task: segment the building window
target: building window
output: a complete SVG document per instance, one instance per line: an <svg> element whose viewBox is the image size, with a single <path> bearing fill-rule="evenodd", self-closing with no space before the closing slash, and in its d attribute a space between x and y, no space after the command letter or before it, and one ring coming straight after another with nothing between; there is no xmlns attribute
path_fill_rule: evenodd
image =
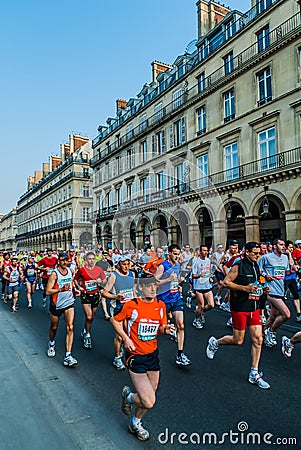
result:
<svg viewBox="0 0 301 450"><path fill-rule="evenodd" d="M233 88L225 93L224 94L224 123L226 123L234 119L235 119L235 103L234 88Z"/></svg>
<svg viewBox="0 0 301 450"><path fill-rule="evenodd" d="M127 186L127 200L131 200L132 196L132 183L129 183Z"/></svg>
<svg viewBox="0 0 301 450"><path fill-rule="evenodd" d="M259 53L266 49L270 44L270 31L269 26L267 26L263 28L257 33L257 37L258 53Z"/></svg>
<svg viewBox="0 0 301 450"><path fill-rule="evenodd" d="M178 68L177 72L178 74L178 78L181 78L185 73L185 64L183 63L182 62Z"/></svg>
<svg viewBox="0 0 301 450"><path fill-rule="evenodd" d="M175 144L176 146L180 146L183 142L182 124L182 122L181 120L177 120L174 125L175 135Z"/></svg>
<svg viewBox="0 0 301 450"><path fill-rule="evenodd" d="M89 169L90 168L83 168L82 170L82 174L84 178L90 178Z"/></svg>
<svg viewBox="0 0 301 450"><path fill-rule="evenodd" d="M157 191L161 191L165 190L165 178L164 173L165 172L161 171L156 174L156 187Z"/></svg>
<svg viewBox="0 0 301 450"><path fill-rule="evenodd" d="M199 183L199 187L204 187L208 186L209 164L208 166L208 154L205 154L197 158L198 164L198 173Z"/></svg>
<svg viewBox="0 0 301 450"><path fill-rule="evenodd" d="M197 77L198 85L198 92L201 93L205 88L205 72L203 72Z"/></svg>
<svg viewBox="0 0 301 450"><path fill-rule="evenodd" d="M120 138L120 134L117 134L116 137L116 146L119 147L121 142Z"/></svg>
<svg viewBox="0 0 301 450"><path fill-rule="evenodd" d="M156 121L160 121L163 117L163 111L162 102L158 104L155 107L155 113Z"/></svg>
<svg viewBox="0 0 301 450"><path fill-rule="evenodd" d="M134 150L133 148L129 148L131 149L127 150L127 167L128 169L132 169L134 166Z"/></svg>
<svg viewBox="0 0 301 450"><path fill-rule="evenodd" d="M163 129L160 131L152 136L152 152L153 156L159 155L163 153L165 153L166 149L165 138L165 130Z"/></svg>
<svg viewBox="0 0 301 450"><path fill-rule="evenodd" d="M173 93L173 109L175 109L179 108L182 104L182 90L180 89Z"/></svg>
<svg viewBox="0 0 301 450"><path fill-rule="evenodd" d="M275 127L272 127L266 130L265 130L258 133L258 147L260 162L260 167L261 171L276 168L277 163L276 154L276 131Z"/></svg>
<svg viewBox="0 0 301 450"><path fill-rule="evenodd" d="M205 106L201 106L203 107L197 109L197 134L200 135L205 133L206 131L206 110Z"/></svg>
<svg viewBox="0 0 301 450"><path fill-rule="evenodd" d="M223 59L224 59L224 67L225 75L227 75L233 71L234 69L234 59L233 52L229 52Z"/></svg>
<svg viewBox="0 0 301 450"><path fill-rule="evenodd" d="M231 180L239 177L239 167L238 146L237 141L233 143L228 145L224 147L225 168L226 172L226 180Z"/></svg>
<svg viewBox="0 0 301 450"><path fill-rule="evenodd" d="M147 123L146 114L143 114L142 118L141 116L140 118L139 129L140 133L146 130L147 126Z"/></svg>
<svg viewBox="0 0 301 450"><path fill-rule="evenodd" d="M269 67L261 72L257 75L258 89L258 106L260 106L272 100L272 91L271 76L271 72Z"/></svg>
<svg viewBox="0 0 301 450"><path fill-rule="evenodd" d="M159 84L159 92L162 93L165 89L165 80L161 80Z"/></svg>
<svg viewBox="0 0 301 450"><path fill-rule="evenodd" d="M132 139L133 135L133 133L132 124L131 124L127 126L127 130L126 135L127 140L128 140Z"/></svg>
<svg viewBox="0 0 301 450"><path fill-rule="evenodd" d="M81 211L82 213L82 222L87 222L89 221L90 213L90 207L82 207Z"/></svg>
<svg viewBox="0 0 301 450"><path fill-rule="evenodd" d="M122 173L121 156L116 156L116 167L117 175L120 175Z"/></svg>
<svg viewBox="0 0 301 450"><path fill-rule="evenodd" d="M68 188L68 198L71 198L72 196L72 185L69 185Z"/></svg>
<svg viewBox="0 0 301 450"><path fill-rule="evenodd" d="M186 192L186 186L184 180L184 167L183 162L175 167L175 172L177 185L176 186L177 190L177 194L181 194L185 192Z"/></svg>
<svg viewBox="0 0 301 450"><path fill-rule="evenodd" d="M85 197L89 197L90 195L90 189L89 185L82 185L82 196Z"/></svg>
<svg viewBox="0 0 301 450"><path fill-rule="evenodd" d="M232 20L232 21L226 24L225 27L225 31L226 39L230 39L235 33L236 29L236 25L234 20Z"/></svg>
<svg viewBox="0 0 301 450"><path fill-rule="evenodd" d="M273 0L259 0L256 4L258 12L259 13L263 12L266 9L272 4Z"/></svg>
<svg viewBox="0 0 301 450"><path fill-rule="evenodd" d="M149 102L149 95L147 92L144 96L144 106L148 104Z"/></svg>
<svg viewBox="0 0 301 450"><path fill-rule="evenodd" d="M119 206L121 202L121 192L120 188L116 188L116 202L117 206Z"/></svg>
<svg viewBox="0 0 301 450"><path fill-rule="evenodd" d="M143 141L142 141L140 145L141 153L141 162L146 162L147 160L147 141L145 140Z"/></svg>

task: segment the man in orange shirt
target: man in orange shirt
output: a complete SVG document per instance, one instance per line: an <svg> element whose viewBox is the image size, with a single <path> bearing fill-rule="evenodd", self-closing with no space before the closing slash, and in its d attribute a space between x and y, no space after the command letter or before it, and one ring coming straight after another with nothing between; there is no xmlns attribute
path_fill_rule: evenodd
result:
<svg viewBox="0 0 301 450"><path fill-rule="evenodd" d="M157 285L156 279L152 276L143 275L139 280L139 287L141 291L141 297L136 298L124 304L123 309L110 320L115 330L123 340L126 351L126 364L129 370L131 380L137 392L133 393L128 386L124 386L122 390L122 410L126 415L130 415L132 406L135 406L135 412L130 421L129 427L129 431L142 441L149 439L149 432L142 425L141 420L145 413L154 406L156 399L156 391L158 386L160 369L159 354L157 344L157 337L158 333L171 334L176 330L173 324L167 324L166 309L164 302L156 299ZM122 324L124 320L128 320L127 332L124 331Z"/></svg>

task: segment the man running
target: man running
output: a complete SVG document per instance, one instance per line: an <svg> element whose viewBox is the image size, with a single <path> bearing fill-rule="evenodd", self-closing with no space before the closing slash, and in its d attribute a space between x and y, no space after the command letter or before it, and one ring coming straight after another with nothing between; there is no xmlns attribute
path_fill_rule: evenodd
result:
<svg viewBox="0 0 301 450"><path fill-rule="evenodd" d="M11 309L12 312L17 312L18 309L17 304L19 296L20 288L21 281L23 280L23 275L21 267L20 269L19 261L17 256L12 256L10 265L6 266L3 277L7 283L7 300L12 300L13 298L13 303Z"/></svg>
<svg viewBox="0 0 301 450"><path fill-rule="evenodd" d="M42 282L44 290L43 291L43 295L42 306L45 307L46 305L46 290L47 284L51 274L54 270L57 264L57 257L53 255L53 251L52 248L47 248L47 254L38 262L38 266L40 270L42 273Z"/></svg>
<svg viewBox="0 0 301 450"><path fill-rule="evenodd" d="M242 345L244 341L246 327L248 327L252 343L251 350L251 368L248 379L251 384L255 384L264 389L269 389L270 385L263 379L261 374L258 370L262 346L262 327L260 315L260 307L259 303L260 297L263 293L263 286L259 284L260 276L260 272L257 260L260 254L260 247L258 243L254 242L249 242L245 244L245 251L244 258L234 264L224 280L224 285L230 289L230 302L231 314L233 322L233 336L227 335L219 339L212 336L209 340L206 351L207 357L212 360L220 346L225 345Z"/></svg>
<svg viewBox="0 0 301 450"><path fill-rule="evenodd" d="M76 287L81 293L81 302L85 315L85 321L84 328L81 334L83 338L83 344L85 349L92 349L91 330L92 324L100 302L100 288L103 282L106 278L104 271L95 265L95 255L93 251L89 251L86 256L87 265L79 268L76 273L74 279L74 283Z"/></svg>
<svg viewBox="0 0 301 450"><path fill-rule="evenodd" d="M28 262L24 264L23 270L25 282L27 296L28 304L27 306L29 309L32 308L32 296L34 293L38 275L38 271L34 256L33 255L29 255L28 260Z"/></svg>
<svg viewBox="0 0 301 450"><path fill-rule="evenodd" d="M156 399L156 393L159 381L160 369L159 355L157 341L157 336L159 333L170 334L174 331L174 325L167 324L166 310L165 305L162 301L156 299L157 283L154 277L143 274L139 280L139 287L141 291L141 297L136 298L125 304L120 312L110 320L115 330L123 341L126 352L126 362L132 382L136 391L132 393L128 386L124 386L122 390L122 411L127 415L131 415L132 407L136 408L130 420L128 430L142 441L149 439L149 433L142 425L141 421L146 412L154 406ZM123 321L128 321L127 333L123 330Z"/></svg>
<svg viewBox="0 0 301 450"><path fill-rule="evenodd" d="M112 316L120 312L125 304L134 298L136 293L135 289L135 277L134 272L130 270L131 263L131 259L129 255L124 255L119 257L117 268L110 276L105 286L105 288L102 292L102 296L111 300L111 314ZM122 351L121 353L122 340L119 334L116 334L114 341L114 351L115 355L113 361L114 367L118 370L124 370L125 366L122 360ZM115 291L115 294L112 292Z"/></svg>
<svg viewBox="0 0 301 450"><path fill-rule="evenodd" d="M165 303L167 314L171 313L175 321L177 330L177 341L178 351L176 359L176 364L180 366L187 366L191 364L191 362L184 352L184 304L179 291L179 281L180 265L178 261L181 249L177 244L171 244L168 248L168 256L166 260L159 265L155 276L159 284L157 298Z"/></svg>
<svg viewBox="0 0 301 450"><path fill-rule="evenodd" d="M58 266L50 275L46 289L46 295L50 295L50 305L49 309L50 315L49 339L47 353L48 357L54 357L56 353L55 348L55 338L60 318L63 314L66 324L66 335L65 346L66 353L63 362L64 366L69 367L75 366L78 362L71 354L74 336L73 323L74 325L74 304L72 272L68 266L68 254L62 251L58 256Z"/></svg>
<svg viewBox="0 0 301 450"><path fill-rule="evenodd" d="M264 343L267 347L273 347L277 345L276 330L285 322L290 318L290 311L284 301L284 277L291 274L289 262L288 258L286 254L285 242L281 239L275 239L273 242L273 251L262 256L260 259L258 264L262 274L266 281L265 286L269 287L269 293L267 298L270 303L271 309L269 317L266 322L264 333L265 336Z"/></svg>
<svg viewBox="0 0 301 450"><path fill-rule="evenodd" d="M192 267L192 273L193 285L196 295L196 300L197 304L195 312L195 317L192 324L195 328L200 329L204 328L205 320L205 313L214 307L214 299L212 290L212 286L213 280L211 276L211 264L210 260L208 256L208 247L201 244L200 249L200 254L195 262Z"/></svg>

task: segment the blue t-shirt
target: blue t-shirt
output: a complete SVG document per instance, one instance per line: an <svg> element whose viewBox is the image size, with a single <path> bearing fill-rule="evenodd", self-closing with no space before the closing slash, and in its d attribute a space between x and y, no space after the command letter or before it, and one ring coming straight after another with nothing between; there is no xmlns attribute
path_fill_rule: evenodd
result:
<svg viewBox="0 0 301 450"><path fill-rule="evenodd" d="M161 264L164 268L163 274L160 280L167 279L173 272L177 275L176 279L165 283L161 285L159 285L157 293L157 298L167 303L173 303L182 298L179 291L179 284L178 279L180 271L180 264L178 263L172 264L167 260Z"/></svg>
<svg viewBox="0 0 301 450"><path fill-rule="evenodd" d="M273 276L275 278L271 281L265 281L265 286L270 288L270 295L284 296L284 284L285 272L290 269L288 260L287 255L283 254L279 256L272 252L262 256L258 262L258 264L263 276L266 274Z"/></svg>

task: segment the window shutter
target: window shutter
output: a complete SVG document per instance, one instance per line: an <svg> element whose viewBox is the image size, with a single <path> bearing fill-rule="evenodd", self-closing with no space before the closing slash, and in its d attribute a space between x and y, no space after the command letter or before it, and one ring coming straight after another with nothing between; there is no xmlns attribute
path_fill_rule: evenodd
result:
<svg viewBox="0 0 301 450"><path fill-rule="evenodd" d="M174 123L170 124L170 148L173 148L174 146L174 135L173 128L173 124Z"/></svg>
<svg viewBox="0 0 301 450"><path fill-rule="evenodd" d="M153 135L152 138L152 156L155 156L156 154L156 135Z"/></svg>
<svg viewBox="0 0 301 450"><path fill-rule="evenodd" d="M186 142L186 117L183 117L181 121L182 131L182 141L183 143Z"/></svg>
<svg viewBox="0 0 301 450"><path fill-rule="evenodd" d="M166 142L165 133L165 129L163 128L161 132L162 134L162 153L165 153L166 151Z"/></svg>

